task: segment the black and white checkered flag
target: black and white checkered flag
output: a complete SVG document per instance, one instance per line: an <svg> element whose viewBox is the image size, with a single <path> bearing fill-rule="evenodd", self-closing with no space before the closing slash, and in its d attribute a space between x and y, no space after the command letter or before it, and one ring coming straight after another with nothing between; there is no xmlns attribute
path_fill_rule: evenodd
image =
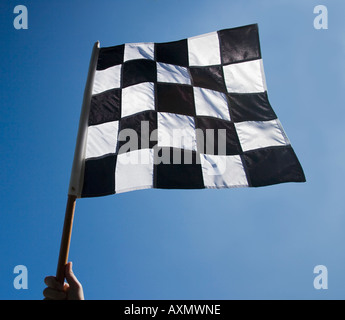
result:
<svg viewBox="0 0 345 320"><path fill-rule="evenodd" d="M84 153L79 192L78 196L84 197L99 196L148 188L187 189L206 188L255 187L287 182L305 182L302 168L278 119L268 100L259 42L258 27L254 25L224 30L169 43L133 43L100 49L92 88Z"/></svg>

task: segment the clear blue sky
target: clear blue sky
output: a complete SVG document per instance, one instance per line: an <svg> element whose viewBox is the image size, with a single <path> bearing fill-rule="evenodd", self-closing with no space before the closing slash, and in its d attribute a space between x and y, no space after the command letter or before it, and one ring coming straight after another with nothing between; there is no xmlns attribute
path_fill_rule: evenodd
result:
<svg viewBox="0 0 345 320"><path fill-rule="evenodd" d="M7 1L0 2L0 197L0 299L42 299L43 280L46 275L55 275L74 148L84 87L93 43L99 39L102 47L131 42L167 42L222 29L258 23L269 98L305 171L307 184L292 183L259 188L212 190L145 190L98 198L77 200L70 254L76 274L82 283L86 299L345 299L345 207L343 182L345 178L344 122L345 62L345 3L341 0L302 1L292 0L235 1L223 0L178 1L174 0L76 1ZM13 8L18 4L28 6L29 30L15 30ZM315 30L313 8L320 3L328 7L328 30ZM314 267L321 264L328 268L328 290L317 290L313 288ZM16 290L13 285L15 265L25 265L28 270L28 290Z"/></svg>

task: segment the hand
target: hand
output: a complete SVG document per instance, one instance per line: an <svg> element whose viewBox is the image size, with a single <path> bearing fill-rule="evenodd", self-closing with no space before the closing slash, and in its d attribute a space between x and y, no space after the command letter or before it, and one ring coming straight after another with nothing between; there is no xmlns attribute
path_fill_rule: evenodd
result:
<svg viewBox="0 0 345 320"><path fill-rule="evenodd" d="M62 284L58 282L55 276L48 276L43 280L48 287L44 289L43 294L46 300L84 300L83 290L82 286L74 274L72 268L72 262L68 262L65 267L65 276L67 283Z"/></svg>

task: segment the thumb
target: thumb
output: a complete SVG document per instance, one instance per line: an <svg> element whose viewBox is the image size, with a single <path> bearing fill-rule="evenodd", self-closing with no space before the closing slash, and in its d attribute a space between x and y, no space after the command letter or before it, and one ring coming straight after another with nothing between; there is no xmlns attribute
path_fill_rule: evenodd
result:
<svg viewBox="0 0 345 320"><path fill-rule="evenodd" d="M70 287L78 288L82 286L74 274L72 268L72 262L68 262L66 265L65 270L65 277Z"/></svg>

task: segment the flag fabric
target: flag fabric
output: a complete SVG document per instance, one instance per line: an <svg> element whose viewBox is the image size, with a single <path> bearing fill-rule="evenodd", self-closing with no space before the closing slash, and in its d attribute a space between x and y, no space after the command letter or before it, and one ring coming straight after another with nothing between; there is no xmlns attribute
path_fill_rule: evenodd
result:
<svg viewBox="0 0 345 320"><path fill-rule="evenodd" d="M100 196L147 188L184 189L247 187L257 187L286 182L305 182L303 170L287 136L269 102L268 97L259 40L258 25L253 25L223 30L172 42L162 43L131 43L100 49L94 79L88 125L83 183L81 197Z"/></svg>

